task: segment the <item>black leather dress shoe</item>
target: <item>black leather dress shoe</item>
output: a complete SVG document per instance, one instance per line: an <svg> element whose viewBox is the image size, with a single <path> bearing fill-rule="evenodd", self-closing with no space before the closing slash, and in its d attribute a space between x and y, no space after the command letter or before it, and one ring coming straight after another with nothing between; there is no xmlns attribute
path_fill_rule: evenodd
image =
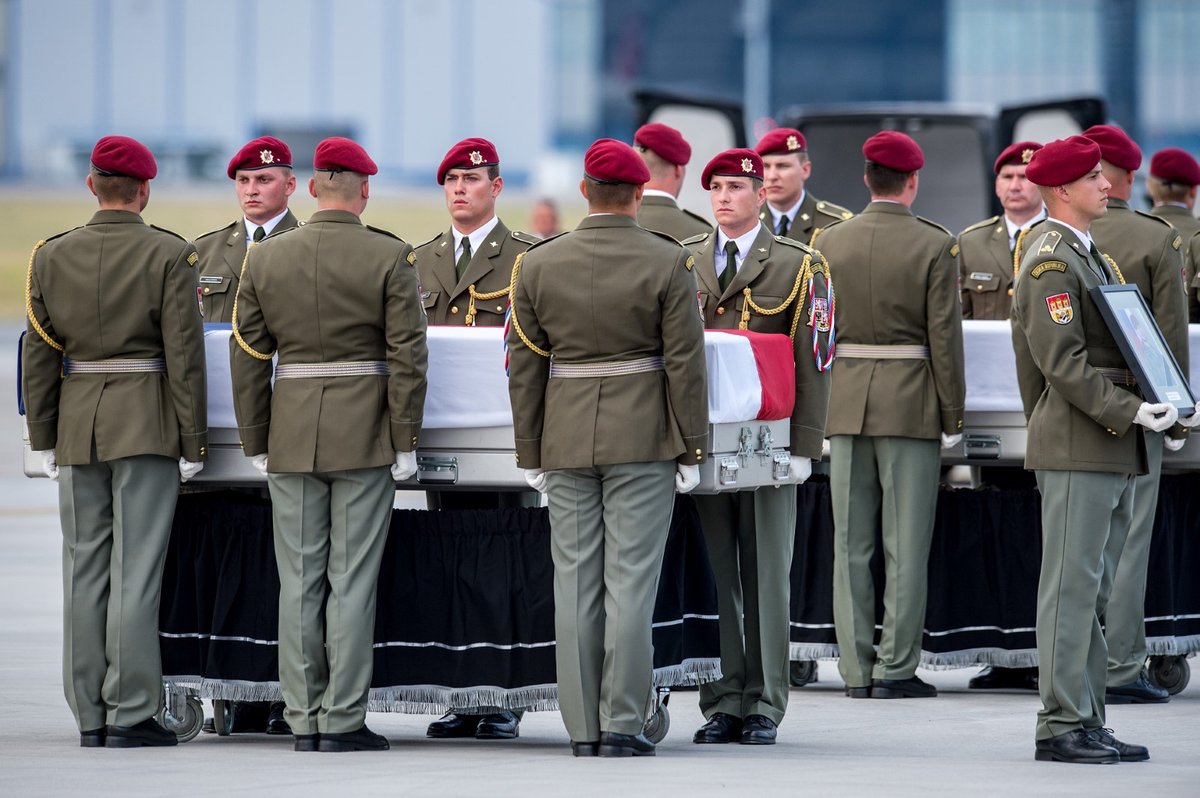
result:
<svg viewBox="0 0 1200 798"><path fill-rule="evenodd" d="M1148 747L1125 743L1115 738L1111 729L1100 727L1087 730L1094 740L1117 751L1121 762L1128 762L1147 761L1150 757Z"/></svg>
<svg viewBox="0 0 1200 798"><path fill-rule="evenodd" d="M274 735L290 735L292 732L290 726L284 718L285 702L271 702L266 727L266 733Z"/></svg>
<svg viewBox="0 0 1200 798"><path fill-rule="evenodd" d="M1065 734L1035 742L1035 761L1055 761L1082 764L1110 764L1117 763L1120 757L1116 750L1099 742L1087 729L1076 729Z"/></svg>
<svg viewBox="0 0 1200 798"><path fill-rule="evenodd" d="M937 697L937 689L914 675L905 680L873 679L870 697L878 699Z"/></svg>
<svg viewBox="0 0 1200 798"><path fill-rule="evenodd" d="M161 726L152 717L132 726L108 725L105 730L105 748L127 748L149 746L174 746L178 744L178 739L175 734Z"/></svg>
<svg viewBox="0 0 1200 798"><path fill-rule="evenodd" d="M740 739L742 727L742 720L726 713L718 712L712 715L705 724L696 731L693 738L693 742L699 744L724 744L736 742Z"/></svg>
<svg viewBox="0 0 1200 798"><path fill-rule="evenodd" d="M497 713L490 714L483 717L478 721L474 734L477 739L511 739L519 736L519 718L511 711L502 711Z"/></svg>
<svg viewBox="0 0 1200 798"><path fill-rule="evenodd" d="M320 735L315 733L304 735L294 735L294 750L297 752L314 752L319 750L319 745Z"/></svg>
<svg viewBox="0 0 1200 798"><path fill-rule="evenodd" d="M434 738L459 738L475 736L476 729L483 716L460 714L451 712L436 721L430 723L427 729L427 736Z"/></svg>
<svg viewBox="0 0 1200 798"><path fill-rule="evenodd" d="M1124 685L1110 685L1106 687L1105 696L1105 704L1125 704L1164 703L1170 700L1170 694L1164 689L1151 684L1144 669L1135 681Z"/></svg>
<svg viewBox="0 0 1200 798"><path fill-rule="evenodd" d="M774 721L762 715L752 714L744 718L740 739L741 744L748 745L772 745L776 744L777 725Z"/></svg>
<svg viewBox="0 0 1200 798"><path fill-rule="evenodd" d="M655 744L650 742L643 734L632 735L610 732L602 732L598 748L598 757L654 756L656 752Z"/></svg>
<svg viewBox="0 0 1200 798"><path fill-rule="evenodd" d="M968 688L979 690L989 689L1038 690L1038 668L1008 668L993 666L986 666L975 676L968 681Z"/></svg>
<svg viewBox="0 0 1200 798"><path fill-rule="evenodd" d="M317 743L317 750L322 752L377 751L388 750L390 746L387 738L372 732L365 724L356 731L345 733L328 733L320 734Z"/></svg>
<svg viewBox="0 0 1200 798"><path fill-rule="evenodd" d="M598 756L599 741L583 742L571 741L571 748L573 757L594 757Z"/></svg>
<svg viewBox="0 0 1200 798"><path fill-rule="evenodd" d="M871 695L871 689L869 686L865 687L851 687L847 686L845 689L845 695L851 698L858 699L869 698Z"/></svg>
<svg viewBox="0 0 1200 798"><path fill-rule="evenodd" d="M104 747L105 743L105 727L100 727L96 729L81 731L80 736L80 746L84 748L95 748Z"/></svg>

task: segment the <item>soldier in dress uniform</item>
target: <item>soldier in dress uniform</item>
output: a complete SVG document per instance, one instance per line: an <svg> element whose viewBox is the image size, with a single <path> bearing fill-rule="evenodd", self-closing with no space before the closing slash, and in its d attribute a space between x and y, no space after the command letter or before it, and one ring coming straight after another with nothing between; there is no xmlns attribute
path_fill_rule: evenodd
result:
<svg viewBox="0 0 1200 798"><path fill-rule="evenodd" d="M709 192L718 229L685 242L695 257L700 302L706 328L741 329L792 336L795 360L795 402L790 425L791 471L784 485L695 497L717 587L722 678L700 687L700 707L708 721L693 734L696 744L773 744L788 704L790 571L796 528L796 485L810 477L813 459L820 459L829 388L828 373L815 364L809 325L816 324L819 333L829 333L831 308L821 256L804 244L775 234L759 220L759 209L765 198L762 160L753 149L733 149L720 153L707 164L700 180Z"/></svg>
<svg viewBox="0 0 1200 798"><path fill-rule="evenodd" d="M634 147L645 162L651 176L644 188L644 196L638 211L637 223L649 230L665 233L680 241L693 236L708 233L713 227L702 217L678 206L677 200L686 175L686 168L691 156L691 147L678 130L661 123L650 123L642 126L635 132Z"/></svg>
<svg viewBox="0 0 1200 798"><path fill-rule="evenodd" d="M200 258L200 302L205 322L229 322L242 265L248 247L274 232L295 228L299 221L288 208L288 201L296 186L290 150L285 143L273 137L263 136L246 143L231 159L226 173L235 184L235 191L244 216L226 226L200 236L195 242ZM282 725L282 717L273 715L274 733L289 733Z"/></svg>
<svg viewBox="0 0 1200 798"><path fill-rule="evenodd" d="M819 232L833 222L850 218L853 214L847 209L827 201L819 200L806 190L806 183L811 174L812 164L808 154L806 140L801 132L792 128L777 128L764 135L754 148L764 162L766 199L759 216L772 232L812 246Z"/></svg>
<svg viewBox="0 0 1200 798"><path fill-rule="evenodd" d="M395 483L414 475L426 387L427 347L412 247L392 234L360 223L376 165L359 144L335 136L317 145L309 188L319 207L307 224L269 238L248 252L232 314L231 371L236 413L245 454L266 477L272 500L275 549L280 574L278 672L297 751L383 750L389 742L364 724L373 666L373 640L377 578L392 511Z"/></svg>
<svg viewBox="0 0 1200 798"><path fill-rule="evenodd" d="M965 388L961 316L957 300L957 243L946 228L911 214L925 157L916 142L900 132L882 131L864 143L865 181L872 199L860 216L832 225L819 239L837 288L838 326L837 357L833 370L827 433L831 442L831 487L834 522L834 617L840 657L838 666L850 698L936 697L936 689L916 676L924 627L927 591L927 562L932 536L941 462L939 448L955 447L962 437ZM880 527L885 555L884 615L878 650L873 647L876 599L870 564Z"/></svg>
<svg viewBox="0 0 1200 798"><path fill-rule="evenodd" d="M1147 473L1146 437L1135 425L1162 432L1178 417L1174 406L1143 403L1130 379L1121 353L1088 292L1095 286L1117 282L1120 275L1100 254L1090 236L1090 226L1105 215L1110 185L1101 170L1101 147L1080 135L1049 143L1035 154L1027 169L1027 178L1039 186L1049 214L1022 258L1012 312L1014 347L1033 370L1017 370L1021 381L1036 380L1032 390L1023 385L1022 396L1036 396L1029 418L1025 466L1035 471L1042 498L1042 555L1037 604L1040 709L1035 730L1036 760L1102 764L1148 759L1147 748L1120 742L1105 726L1106 645L1101 620L1133 511L1136 475Z"/></svg>
<svg viewBox="0 0 1200 798"><path fill-rule="evenodd" d="M1114 260L1126 283L1137 284L1178 363L1188 363L1187 311L1182 274L1182 235L1164 219L1129 208L1135 172L1143 161L1141 151L1125 132L1111 125L1096 125L1082 133L1100 146L1102 173L1110 185L1106 214L1092 224L1091 233L1100 251ZM1105 636L1109 655L1106 703L1162 703L1169 699L1168 691L1151 683L1144 669L1147 656L1144 619L1146 581L1164 446L1175 452L1186 442L1186 430L1178 425L1165 434L1146 432L1147 474L1135 478L1132 520L1105 611Z"/></svg>
<svg viewBox="0 0 1200 798"><path fill-rule="evenodd" d="M653 756L656 747L641 734L651 697L653 658L651 622L676 488L685 493L699 484L699 467L707 453L707 380L702 325L696 310L696 285L690 253L668 236L640 228L634 220L649 170L630 146L603 138L588 148L580 187L590 213L573 231L533 246L515 265L508 351L517 461L530 485L546 491L549 501L555 601L556 658L560 709L575 756Z"/></svg>
<svg viewBox="0 0 1200 798"><path fill-rule="evenodd" d="M995 190L1004 212L966 228L958 236L961 283L962 314L964 319L1008 320L1010 313L1014 271L1013 254L1018 237L1046 216L1038 188L1026 179L1025 174L1028 162L1041 145L1031 141L1019 141L1004 149L994 162Z"/></svg>
<svg viewBox="0 0 1200 798"><path fill-rule="evenodd" d="M1195 206L1200 178L1200 164L1187 152L1178 148L1167 148L1154 154L1151 160L1147 189L1155 204L1150 213L1166 220L1179 231L1186 245L1200 232L1200 222L1195 215ZM1198 270L1196 261L1200 261L1200 252L1196 252L1191 248L1185 248L1184 271L1184 283L1187 293L1188 323L1200 323L1200 296L1197 291Z"/></svg>
<svg viewBox="0 0 1200 798"><path fill-rule="evenodd" d="M496 200L503 188L499 157L495 146L484 138L468 138L455 144L446 154L437 170L437 182L443 186L447 208L453 222L450 230L415 248L416 264L423 302L432 324L447 326L503 326L512 268L517 257L540 239L519 231L510 231L495 213ZM500 708L483 707L467 712L450 712L428 726L427 735L439 738L475 737L479 739L511 739L519 735L519 713ZM430 491L426 492L429 509L492 509L519 505L536 506L537 492Z"/></svg>
<svg viewBox="0 0 1200 798"><path fill-rule="evenodd" d="M22 379L30 446L42 454L46 475L58 482L63 541L64 629L64 689L85 747L175 746L177 738L153 719L162 705L162 677L157 632L162 575L179 484L197 474L206 458L206 374L201 320L196 303L196 249L179 235L145 224L141 218L157 168L151 150L128 136L107 136L96 142L86 183L100 207L87 224L38 244L30 258L26 287L27 330L22 347Z"/></svg>

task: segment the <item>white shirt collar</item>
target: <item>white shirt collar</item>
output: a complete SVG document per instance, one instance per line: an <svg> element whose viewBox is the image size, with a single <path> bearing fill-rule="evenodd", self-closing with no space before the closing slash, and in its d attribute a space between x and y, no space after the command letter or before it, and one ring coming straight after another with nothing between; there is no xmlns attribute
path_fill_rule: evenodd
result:
<svg viewBox="0 0 1200 798"><path fill-rule="evenodd" d="M1046 218L1046 210L1044 204L1036 214L1022 225L1015 224L1006 214L1002 216L1008 232L1010 248L1015 241L1016 235L1023 229L1031 228L1036 224Z"/></svg>
<svg viewBox="0 0 1200 798"><path fill-rule="evenodd" d="M1085 251L1090 252L1093 245L1093 241L1089 233L1081 231L1065 222L1061 220L1051 217L1047 217L1048 220L1055 222L1065 227L1075 234L1084 247Z"/></svg>
<svg viewBox="0 0 1200 798"><path fill-rule="evenodd" d="M246 229L246 242L249 243L253 241L253 234L256 228L260 227L264 227L264 237L270 234L287 213L287 207L281 212L261 225L255 223L245 218L243 219Z"/></svg>
<svg viewBox="0 0 1200 798"><path fill-rule="evenodd" d="M730 239L718 225L716 247L714 253L714 261L718 276L724 268L726 256L725 245L730 240L734 241L737 246L737 253L735 257L735 265L739 270L762 226L761 222L754 226L751 230L735 239Z"/></svg>
<svg viewBox="0 0 1200 798"><path fill-rule="evenodd" d="M656 189L645 188L643 191L643 197L656 196L666 198L676 203L676 197L668 192Z"/></svg>
<svg viewBox="0 0 1200 798"><path fill-rule="evenodd" d="M499 222L498 216L494 215L490 220L468 235L465 236L456 229L452 227L452 234L454 239L455 251L455 260L461 255L462 245L461 243L464 237L470 240L472 256L479 251L486 239Z"/></svg>
<svg viewBox="0 0 1200 798"><path fill-rule="evenodd" d="M772 232L778 230L781 216L787 215L789 220L789 229L795 224L799 211L800 207L803 203L806 196L806 189L804 189L796 203L790 208L783 211L778 210L769 203L766 203L772 218Z"/></svg>

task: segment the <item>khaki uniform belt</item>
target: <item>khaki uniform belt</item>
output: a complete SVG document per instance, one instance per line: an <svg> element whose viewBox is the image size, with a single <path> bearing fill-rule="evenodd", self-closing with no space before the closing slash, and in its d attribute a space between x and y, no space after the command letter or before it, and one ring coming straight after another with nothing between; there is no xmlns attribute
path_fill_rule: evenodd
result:
<svg viewBox="0 0 1200 798"><path fill-rule="evenodd" d="M110 359L91 361L76 361L68 358L64 360L63 370L66 375L89 373L95 374L104 373L165 373L166 369L164 358L140 359Z"/></svg>
<svg viewBox="0 0 1200 798"><path fill-rule="evenodd" d="M389 376L389 370L386 361L351 361L345 362L310 363L302 364L280 364L275 367L275 379L291 379L359 376Z"/></svg>
<svg viewBox="0 0 1200 798"><path fill-rule="evenodd" d="M1096 367L1096 370L1114 384L1125 387L1137 387L1138 383L1132 372L1127 369L1120 368L1100 367Z"/></svg>
<svg viewBox="0 0 1200 798"><path fill-rule="evenodd" d="M930 356L930 350L928 346L918 345L877 345L855 344L838 342L835 355L840 358L879 359L905 359L928 360Z"/></svg>
<svg viewBox="0 0 1200 798"><path fill-rule="evenodd" d="M550 378L582 378L619 376L664 370L664 359L661 355L632 360L588 363L561 363L552 360L549 373Z"/></svg>

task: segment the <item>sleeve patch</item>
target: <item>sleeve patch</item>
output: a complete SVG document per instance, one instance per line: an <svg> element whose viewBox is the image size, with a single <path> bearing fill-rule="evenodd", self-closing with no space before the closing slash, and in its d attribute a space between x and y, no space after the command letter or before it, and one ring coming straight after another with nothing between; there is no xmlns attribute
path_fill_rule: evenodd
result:
<svg viewBox="0 0 1200 798"><path fill-rule="evenodd" d="M1069 293L1060 293L1045 298L1049 314L1054 323L1061 325L1069 324L1073 318L1073 309Z"/></svg>
<svg viewBox="0 0 1200 798"><path fill-rule="evenodd" d="M1032 268L1030 273L1033 278L1038 278L1048 271L1055 271L1065 273L1068 267L1066 263L1061 261L1047 261L1038 264Z"/></svg>
<svg viewBox="0 0 1200 798"><path fill-rule="evenodd" d="M188 256L187 261L189 265L194 267L198 262L199 257L197 252L193 251Z"/></svg>

